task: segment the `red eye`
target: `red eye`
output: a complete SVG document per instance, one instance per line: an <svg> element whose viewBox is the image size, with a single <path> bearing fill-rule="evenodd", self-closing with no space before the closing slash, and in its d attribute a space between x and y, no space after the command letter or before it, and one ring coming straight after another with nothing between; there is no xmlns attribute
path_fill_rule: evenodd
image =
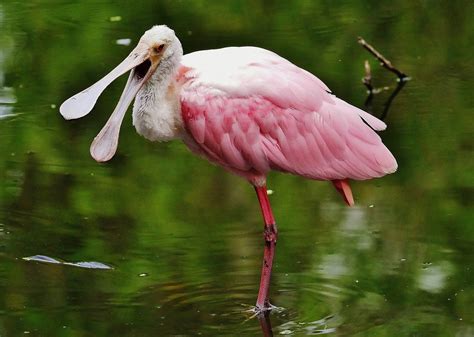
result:
<svg viewBox="0 0 474 337"><path fill-rule="evenodd" d="M158 53L162 52L164 48L164 44L160 44L162 45L156 46L155 45L154 50L157 54Z"/></svg>

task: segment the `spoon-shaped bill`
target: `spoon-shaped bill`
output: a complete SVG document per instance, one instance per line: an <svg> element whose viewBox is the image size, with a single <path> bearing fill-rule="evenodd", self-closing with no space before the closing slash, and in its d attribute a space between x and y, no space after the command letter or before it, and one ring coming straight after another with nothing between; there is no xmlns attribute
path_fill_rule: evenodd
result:
<svg viewBox="0 0 474 337"><path fill-rule="evenodd" d="M97 162L104 162L110 160L114 155L117 149L120 129L124 116L130 104L145 81L137 79L133 70L128 79L127 83L118 103L112 114L105 125L100 132L94 139L91 145L90 150L91 155Z"/></svg>
<svg viewBox="0 0 474 337"><path fill-rule="evenodd" d="M120 76L142 63L148 58L148 49L146 45L140 43L122 62L109 73L93 85L68 99L60 106L60 113L67 120L80 118L86 115L91 111L100 95L110 83L111 83Z"/></svg>

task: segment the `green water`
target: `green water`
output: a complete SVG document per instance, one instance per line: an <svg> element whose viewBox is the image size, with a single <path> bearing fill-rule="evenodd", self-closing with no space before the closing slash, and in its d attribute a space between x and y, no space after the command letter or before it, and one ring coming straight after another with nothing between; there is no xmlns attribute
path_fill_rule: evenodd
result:
<svg viewBox="0 0 474 337"><path fill-rule="evenodd" d="M94 111L84 119L66 123L57 111L62 101L99 79L125 57L145 30L154 24L167 24L175 30L186 52L232 45L254 45L271 49L321 78L340 97L362 108L367 93L361 82L364 60L371 61L374 86L391 88L375 96L371 109L378 116L396 83L393 75L382 68L356 41L360 34L413 78L394 100L387 117L388 130L380 134L399 161L399 172L382 179L352 183L357 205L348 209L330 184L275 173L270 175L271 200L280 231L271 290L272 303L283 309L270 315L274 334L301 336L321 333L336 336L474 336L474 264L473 169L474 7L471 1L344 2L316 1L162 1L90 2L41 1L0 2L0 336L262 336L260 322L245 311L255 302L263 250L262 221L255 194L247 183L192 155L180 142L152 144L136 134L129 115L124 122L117 156L108 164L98 164L89 157L89 145L114 108L126 78L114 83L101 97ZM21 259L39 254L72 264L49 264ZM114 269L87 269L73 264L86 261L102 263Z"/></svg>

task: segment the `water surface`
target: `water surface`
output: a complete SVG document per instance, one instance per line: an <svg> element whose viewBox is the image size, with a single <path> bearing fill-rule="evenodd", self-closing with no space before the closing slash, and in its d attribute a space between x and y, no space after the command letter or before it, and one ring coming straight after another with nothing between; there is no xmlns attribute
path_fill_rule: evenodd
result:
<svg viewBox="0 0 474 337"><path fill-rule="evenodd" d="M473 130L474 28L471 1L442 2L406 1L394 5L382 2L262 1L211 1L71 2L61 1L21 2L5 1L0 8L0 336L261 336L260 322L247 312L256 299L263 245L259 206L250 185L193 155L180 143L151 144L136 134L128 115L122 128L118 154L109 164L96 164L89 156L89 145L114 108L126 79L114 83L101 97L94 111L84 119L66 123L57 112L62 101L96 81L126 56L144 31L154 24L166 24L176 30L186 52L232 45L254 45L271 49L320 77L338 96L362 108L367 93L361 82L364 60L370 59L374 85L391 87L374 98L372 112L379 116L396 83L394 75L379 67L377 62L357 44L357 36L361 35L413 78L395 99L386 120L389 128L380 135L399 161L399 172L383 179L352 183L357 205L349 210L329 183L311 181L290 175L270 174L269 186L274 192L271 198L280 233L271 291L272 302L283 309L270 315L274 334L298 336L321 334L340 336L474 336L473 171ZM84 268L83 262L98 263L110 268ZM22 258L39 256L58 263Z"/></svg>

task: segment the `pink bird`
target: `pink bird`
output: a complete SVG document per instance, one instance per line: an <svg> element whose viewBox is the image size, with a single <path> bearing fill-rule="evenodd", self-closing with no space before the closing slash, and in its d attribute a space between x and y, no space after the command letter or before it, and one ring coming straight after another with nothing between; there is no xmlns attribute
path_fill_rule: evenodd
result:
<svg viewBox="0 0 474 337"><path fill-rule="evenodd" d="M397 168L396 160L375 132L387 128L382 121L334 96L321 80L271 51L255 47L232 47L194 52L183 56L182 46L173 30L165 26L154 26L143 35L135 48L118 66L95 84L65 101L59 109L66 120L83 117L91 111L102 91L119 76L131 70L126 86L115 109L106 124L93 141L90 151L93 158L99 162L109 161L116 152L121 124L126 111L134 97L133 124L139 134L152 141L165 141L180 139L195 153L246 179L255 188L263 215L265 248L256 311L261 312L272 308L268 296L272 266L277 236L277 229L266 190L266 176L270 169L298 175L311 179L331 181L349 206L354 202L348 179L362 180L379 177L395 172Z"/></svg>

